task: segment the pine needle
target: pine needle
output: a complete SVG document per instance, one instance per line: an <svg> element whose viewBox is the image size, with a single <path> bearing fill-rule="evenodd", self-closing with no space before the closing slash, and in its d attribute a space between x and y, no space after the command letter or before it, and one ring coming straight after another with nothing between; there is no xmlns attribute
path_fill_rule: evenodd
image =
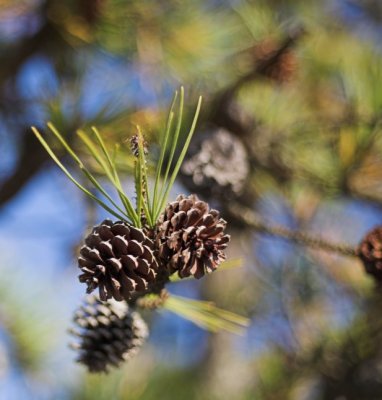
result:
<svg viewBox="0 0 382 400"><path fill-rule="evenodd" d="M248 327L250 322L247 318L238 315L229 311L218 308L211 302L194 300L178 296L171 295L164 303L164 308L177 314L193 322L197 325L205 329L215 332L222 330L237 334L243 334L244 329Z"/></svg>
<svg viewBox="0 0 382 400"><path fill-rule="evenodd" d="M157 220L167 201L168 196L171 189L174 183L178 173L187 151L194 132L196 127L196 125L200 111L201 107L202 97L199 97L198 103L196 109L193 120L190 130L188 134L181 153L176 164L172 173L171 177L167 183L167 186L163 196L161 199L157 213L155 216L155 220Z"/></svg>
<svg viewBox="0 0 382 400"><path fill-rule="evenodd" d="M32 131L53 160L69 179L81 190L88 196L95 201L107 211L119 219L123 220L127 218L119 214L102 201L99 199L77 181L69 172L63 165L56 156L50 147L36 128L32 126Z"/></svg>

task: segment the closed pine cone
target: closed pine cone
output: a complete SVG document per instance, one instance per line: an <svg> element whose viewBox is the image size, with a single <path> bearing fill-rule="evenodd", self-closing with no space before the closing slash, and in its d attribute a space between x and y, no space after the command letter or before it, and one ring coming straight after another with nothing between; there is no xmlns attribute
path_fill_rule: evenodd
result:
<svg viewBox="0 0 382 400"><path fill-rule="evenodd" d="M118 301L131 299L134 295L150 291L151 285L155 285L158 267L157 261L153 254L154 242L146 236L142 230L120 221L114 222L106 220L99 225L95 227L85 240L85 245L81 248L78 263L83 273L79 276L79 281L87 284L87 294L91 292L98 287L100 299L104 301L113 298Z"/></svg>
<svg viewBox="0 0 382 400"><path fill-rule="evenodd" d="M88 368L89 372L108 372L110 367L117 367L124 361L128 360L138 352L148 335L148 330L146 325L137 312L131 312L126 303L116 302L112 300L104 303L99 300L96 296L92 295L87 297L85 304L81 306L74 316L74 321L77 327L69 332L78 337L79 341L71 344L71 347L79 353L77 359L78 362L83 364Z"/></svg>

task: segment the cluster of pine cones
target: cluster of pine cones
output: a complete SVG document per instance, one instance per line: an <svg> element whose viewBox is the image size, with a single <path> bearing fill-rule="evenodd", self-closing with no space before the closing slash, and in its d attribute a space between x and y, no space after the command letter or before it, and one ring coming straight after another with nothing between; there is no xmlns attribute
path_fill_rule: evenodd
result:
<svg viewBox="0 0 382 400"><path fill-rule="evenodd" d="M214 271L225 258L224 250L231 238L225 233L226 223L220 216L218 211L209 208L207 203L198 199L196 195L185 196L180 194L175 201L167 205L155 228L147 228L139 229L123 221L106 220L92 230L81 249L78 261L81 274L78 279L87 285L87 294L98 289L99 296L91 296L77 312L74 319L77 327L73 332L80 340L71 346L79 351L78 361L84 364L90 372L107 372L110 366L117 366L137 351L147 336L147 327L134 308L137 299L150 293L160 294L172 274L177 273L180 278L190 277L201 278L207 273Z"/></svg>

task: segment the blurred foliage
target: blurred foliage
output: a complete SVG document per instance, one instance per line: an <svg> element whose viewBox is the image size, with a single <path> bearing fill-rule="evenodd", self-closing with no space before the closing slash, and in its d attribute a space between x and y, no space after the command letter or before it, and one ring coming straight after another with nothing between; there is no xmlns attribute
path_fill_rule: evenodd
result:
<svg viewBox="0 0 382 400"><path fill-rule="evenodd" d="M128 140L138 123L150 144L153 157L158 157L158 137L166 123L166 112L174 88L184 83L188 94L185 104L194 104L201 93L206 98L196 136L219 125L235 134L247 147L251 169L245 192L235 200L239 206L249 207L267 220L321 235L329 241L356 244L365 232L381 218L382 193L381 122L382 97L381 10L379 1L223 1L85 0L73 1L43 0L0 1L0 139L5 150L0 160L0 205L2 213L36 176L51 165L29 129L32 124L43 130L45 121L51 120L84 161L89 155L74 132L97 125L109 147L119 144L118 169L130 178ZM224 216L233 225L230 257L243 257L245 268L218 272L199 283L178 283L173 291L180 295L191 288L202 299L214 300L221 307L251 317L251 325L242 339L224 333L208 334L185 345L173 325L124 368L108 376L88 376L77 366L70 364L71 378L56 381L51 375L51 392L45 398L102 399L309 399L339 399L370 400L382 398L382 363L379 295L357 260L302 248L252 231L230 214L227 198L212 198L211 203L226 210ZM1 327L11 342L9 359L18 365L18 374L34 372L33 385L44 388L55 347L62 337L52 337L63 324L61 313L52 307L47 321L38 315L44 303L65 294L40 288L37 294L34 284L20 286L27 272L21 268L17 280L11 268L0 268ZM162 345L165 353L180 347L184 364L166 361L160 351ZM62 285L76 279L71 275L57 277ZM155 315L152 320L152 336L160 325ZM186 127L191 124L193 110L184 117ZM197 334L187 324L185 338ZM5 248L0 264L8 265ZM101 172L92 164L94 174Z"/></svg>

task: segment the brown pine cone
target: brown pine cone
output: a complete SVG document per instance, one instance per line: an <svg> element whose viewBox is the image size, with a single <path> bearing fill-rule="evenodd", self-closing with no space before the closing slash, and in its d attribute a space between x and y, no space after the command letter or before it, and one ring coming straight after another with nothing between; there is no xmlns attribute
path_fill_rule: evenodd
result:
<svg viewBox="0 0 382 400"><path fill-rule="evenodd" d="M357 250L357 254L362 261L364 265L365 269L368 274L372 275L377 282L382 283L382 226L377 226L372 230L367 233L361 242Z"/></svg>
<svg viewBox="0 0 382 400"><path fill-rule="evenodd" d="M183 278L193 275L197 279L201 278L205 273L209 273L217 269L220 263L225 260L225 255L223 251L227 246L231 236L224 234L226 223L223 219L219 218L219 212L213 209L209 210L208 204L204 201L200 201L196 195L187 196L179 195L175 202L168 204L160 218L158 224L157 244L159 251L159 258L166 267L170 273L178 272L179 276Z"/></svg>
<svg viewBox="0 0 382 400"><path fill-rule="evenodd" d="M91 292L98 287L100 299L104 301L113 298L118 301L127 300L138 294L150 291L151 285L155 285L158 269L158 263L153 253L154 247L154 242L146 236L142 230L118 221L114 223L109 220L105 220L99 225L95 227L85 240L85 245L81 248L78 263L83 273L79 276L79 281L87 284L87 294Z"/></svg>
<svg viewBox="0 0 382 400"><path fill-rule="evenodd" d="M89 372L108 372L110 366L117 367L124 361L128 360L135 355L143 344L148 335L148 330L146 325L137 312L131 312L126 303L111 301L103 303L95 295L87 297L84 305L80 307L74 316L74 321L77 327L69 332L79 338L79 342L73 343L69 346L79 352L77 361L83 364L88 368Z"/></svg>

